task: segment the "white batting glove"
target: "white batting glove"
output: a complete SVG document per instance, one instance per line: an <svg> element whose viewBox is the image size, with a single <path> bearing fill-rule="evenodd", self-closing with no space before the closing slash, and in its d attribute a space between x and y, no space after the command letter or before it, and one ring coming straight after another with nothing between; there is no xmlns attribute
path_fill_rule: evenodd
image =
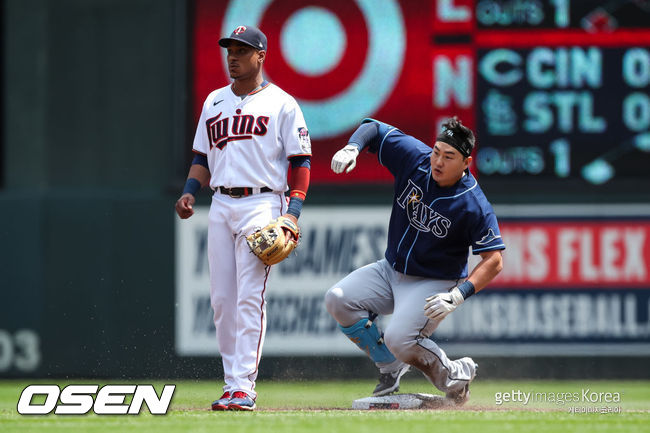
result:
<svg viewBox="0 0 650 433"><path fill-rule="evenodd" d="M356 159L359 154L359 150L357 146L349 144L343 148L335 153L332 159L331 164L331 170L337 174L341 173L345 170L346 174L353 170L356 165Z"/></svg>
<svg viewBox="0 0 650 433"><path fill-rule="evenodd" d="M458 306L464 302L464 297L458 288L454 287L452 290L446 293L440 293L429 297L425 299L426 303L424 307L424 313L427 318L434 320L442 320L449 314L455 310Z"/></svg>

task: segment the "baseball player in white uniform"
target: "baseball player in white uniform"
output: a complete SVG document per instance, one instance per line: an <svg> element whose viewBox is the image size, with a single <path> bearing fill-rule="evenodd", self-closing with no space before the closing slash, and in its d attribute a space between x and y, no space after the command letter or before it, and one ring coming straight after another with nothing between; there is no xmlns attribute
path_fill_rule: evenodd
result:
<svg viewBox="0 0 650 433"><path fill-rule="evenodd" d="M266 285L270 267L265 266L250 250L245 237L282 215L297 223L309 183L311 143L303 115L295 99L275 85L264 80L262 70L267 48L267 37L257 28L241 25L229 36L219 40L219 45L227 49L227 65L233 83L210 93L204 103L193 143L194 157L183 194L176 203L177 214L184 219L192 215L196 192L207 184L214 192L209 214L208 247L211 304L214 311L214 322L223 364L225 384L222 397L212 403L212 410L254 410L256 397L255 386L265 333L266 321ZM291 165L291 187L288 203L284 192L288 190L287 174Z"/></svg>

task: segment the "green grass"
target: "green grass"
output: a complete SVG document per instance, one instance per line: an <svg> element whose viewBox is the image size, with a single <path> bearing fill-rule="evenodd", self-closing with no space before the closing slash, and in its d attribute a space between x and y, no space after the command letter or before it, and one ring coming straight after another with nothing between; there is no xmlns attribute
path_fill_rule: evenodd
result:
<svg viewBox="0 0 650 433"><path fill-rule="evenodd" d="M346 432L362 433L463 432L477 433L516 432L650 432L650 382L638 381L478 381L472 385L472 399L462 410L375 411L353 411L349 409L353 400L368 396L374 385L373 381L263 382L258 383L258 411L252 413L230 412L210 412L209 403L220 395L220 387L216 382L200 381L176 381L177 386L169 414L161 416L153 416L145 409L138 416L55 416L21 416L16 411L17 402L23 388L32 382L0 380L0 432L118 432L129 431L162 433L173 432L232 432L243 433L304 432L323 433ZM498 407L495 402L495 394L517 390L545 395L549 393L582 393L583 388L595 392L618 392L621 396L621 403L568 403L563 405L553 402L505 403ZM408 377L403 380L401 392L437 393L426 381ZM608 413L571 414L568 410L569 406L590 407L621 407L623 413ZM42 383L55 383L62 387L69 382L61 381L42 381ZM76 380L71 383L93 383L93 380ZM156 383L156 388L160 393L163 383Z"/></svg>

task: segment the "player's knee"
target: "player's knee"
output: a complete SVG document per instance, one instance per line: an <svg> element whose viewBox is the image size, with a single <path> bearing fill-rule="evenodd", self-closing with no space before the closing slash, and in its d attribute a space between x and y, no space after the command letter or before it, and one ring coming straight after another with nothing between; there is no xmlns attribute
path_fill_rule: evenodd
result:
<svg viewBox="0 0 650 433"><path fill-rule="evenodd" d="M358 307L358 302L354 299L346 296L345 292L340 286L335 286L328 290L325 296L325 305L327 310L330 314L341 326L346 327L352 326L360 320L368 317L368 311Z"/></svg>
<svg viewBox="0 0 650 433"><path fill-rule="evenodd" d="M211 306L214 313L215 318L216 320L216 317L221 315L226 305L229 305L228 301L230 300L226 297L213 296L211 299Z"/></svg>
<svg viewBox="0 0 650 433"><path fill-rule="evenodd" d="M326 292L325 297L325 305L327 310L336 320L340 322L339 318L344 308L343 307L345 303L344 294L342 288L338 287L332 287Z"/></svg>

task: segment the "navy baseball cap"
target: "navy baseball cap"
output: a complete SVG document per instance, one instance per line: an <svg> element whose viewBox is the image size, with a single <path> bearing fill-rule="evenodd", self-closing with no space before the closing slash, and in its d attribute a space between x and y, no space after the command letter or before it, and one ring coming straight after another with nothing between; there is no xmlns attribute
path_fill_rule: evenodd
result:
<svg viewBox="0 0 650 433"><path fill-rule="evenodd" d="M263 32L256 27L240 25L231 33L230 37L221 38L218 43L222 47L227 48L230 42L237 41L248 45L258 50L267 50L267 39Z"/></svg>

